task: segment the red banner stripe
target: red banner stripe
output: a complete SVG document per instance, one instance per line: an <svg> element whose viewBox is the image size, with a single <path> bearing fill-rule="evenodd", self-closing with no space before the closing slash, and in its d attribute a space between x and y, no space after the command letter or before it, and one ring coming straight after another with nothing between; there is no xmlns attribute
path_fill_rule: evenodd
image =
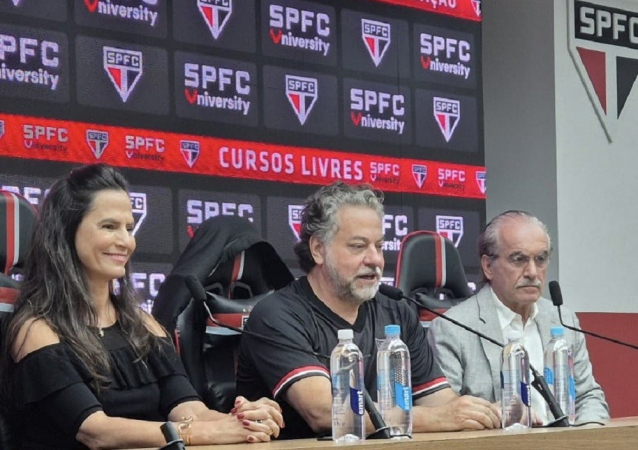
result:
<svg viewBox="0 0 638 450"><path fill-rule="evenodd" d="M207 137L133 128L127 128L13 115L0 115L5 124L5 134L0 140L0 156L67 162L85 164L100 162L118 167L166 172L178 172L223 177L312 185L325 185L338 180L353 183L366 182L383 191L476 199L485 199L476 175L485 171L484 167L432 161L362 154L305 147L298 147L211 137ZM97 153L87 138L87 130L108 134L108 144ZM188 152L179 147L183 141L197 142L197 159L187 157Z"/></svg>
<svg viewBox="0 0 638 450"><path fill-rule="evenodd" d="M480 13L481 1L465 0L377 0L375 1L412 8L454 17L462 19L480 22L483 16Z"/></svg>

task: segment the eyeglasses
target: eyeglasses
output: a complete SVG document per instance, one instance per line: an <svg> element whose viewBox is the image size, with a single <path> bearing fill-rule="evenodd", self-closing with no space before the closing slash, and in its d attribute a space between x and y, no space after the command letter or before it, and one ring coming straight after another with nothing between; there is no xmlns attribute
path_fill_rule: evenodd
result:
<svg viewBox="0 0 638 450"><path fill-rule="evenodd" d="M535 266L540 269L542 269L546 267L549 261L549 253L545 252L538 255L532 256L534 257L521 253L516 252L507 256L506 258L510 265L516 268L520 269L525 267L529 264L531 259L533 258ZM495 259L499 257L504 257L501 255L493 255L492 258Z"/></svg>

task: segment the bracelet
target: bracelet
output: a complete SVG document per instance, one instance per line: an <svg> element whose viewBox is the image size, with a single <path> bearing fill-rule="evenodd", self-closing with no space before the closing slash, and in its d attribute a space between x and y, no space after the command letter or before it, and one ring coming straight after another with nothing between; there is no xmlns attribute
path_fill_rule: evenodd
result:
<svg viewBox="0 0 638 450"><path fill-rule="evenodd" d="M186 446L191 446L191 425L193 421L193 416L187 417L182 417L179 423L177 429L179 438L183 441Z"/></svg>

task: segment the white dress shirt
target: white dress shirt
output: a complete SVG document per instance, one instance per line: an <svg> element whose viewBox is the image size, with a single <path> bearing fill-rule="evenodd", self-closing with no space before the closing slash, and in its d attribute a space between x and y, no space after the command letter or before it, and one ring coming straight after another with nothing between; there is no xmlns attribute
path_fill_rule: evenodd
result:
<svg viewBox="0 0 638 450"><path fill-rule="evenodd" d="M538 308L535 302L533 305L532 311L527 321L523 324L521 315L516 313L503 304L490 287L503 335L506 338L511 332L522 336L521 341L528 354L530 364L538 371L542 372L544 365L544 352L541 337L535 319L538 313ZM545 400L542 397L534 388L530 386L531 394L532 407L538 418L544 424L549 422Z"/></svg>

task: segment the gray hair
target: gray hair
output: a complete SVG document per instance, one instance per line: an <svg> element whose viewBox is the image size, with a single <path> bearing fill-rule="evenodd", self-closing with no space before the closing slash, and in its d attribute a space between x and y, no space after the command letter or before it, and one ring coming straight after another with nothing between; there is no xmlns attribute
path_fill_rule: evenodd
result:
<svg viewBox="0 0 638 450"><path fill-rule="evenodd" d="M484 230L479 237L478 242L478 248L479 260L484 255L489 257L490 259L494 259L499 254L498 236L501 226L506 222L513 219L523 220L525 223L539 227L544 232L550 253L552 249L550 236L546 225L533 215L525 211L517 210L508 210L493 218L486 226ZM484 283L488 282L481 265L482 278Z"/></svg>
<svg viewBox="0 0 638 450"><path fill-rule="evenodd" d="M301 217L301 222L299 236L300 240L294 248L301 269L307 273L316 265L310 250L310 239L313 235L322 243L330 242L337 230L337 213L342 206L360 206L372 209L382 218L384 213L383 204L383 192L375 190L368 184L350 185L339 181L323 187L305 201Z"/></svg>

